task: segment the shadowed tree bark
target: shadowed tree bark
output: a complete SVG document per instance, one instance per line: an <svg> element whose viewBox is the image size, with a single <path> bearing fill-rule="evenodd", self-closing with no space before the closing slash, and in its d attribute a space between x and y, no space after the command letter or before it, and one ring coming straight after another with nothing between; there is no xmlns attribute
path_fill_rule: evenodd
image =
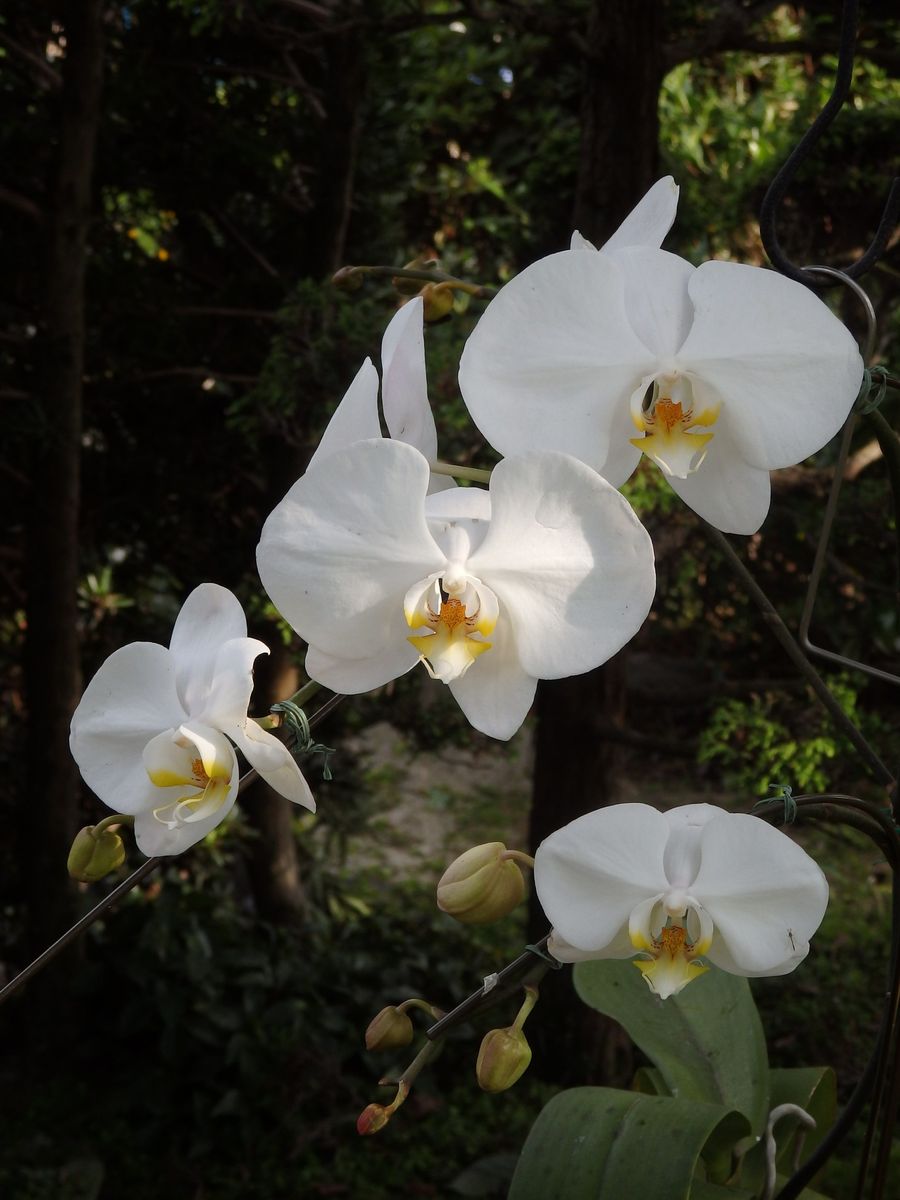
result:
<svg viewBox="0 0 900 1200"><path fill-rule="evenodd" d="M62 932L72 917L74 896L64 865L75 830L78 772L68 748L69 721L80 694L77 611L82 393L85 334L85 273L91 205L91 182L99 115L103 65L102 0L69 0L59 15L66 37L59 105L59 138L42 237L44 255L40 371L40 410L42 430L32 444L26 561L27 617L25 688L29 717L27 749L28 788L23 818L29 951L37 951Z"/></svg>
<svg viewBox="0 0 900 1200"><path fill-rule="evenodd" d="M260 779L248 792L244 806L248 821L256 833L248 865L251 886L258 911L265 919L282 924L298 922L304 911L306 901L292 827L296 807ZM253 712L265 713L274 702L290 697L299 687L299 672L286 648L271 637L272 627L268 626L263 639L270 643L271 654L258 659L256 664Z"/></svg>
<svg viewBox="0 0 900 1200"><path fill-rule="evenodd" d="M661 6L653 0L594 0L590 10L585 46L580 155L572 225L598 246L609 237L656 177L658 153L658 96L663 75ZM609 802L617 754L616 746L603 736L602 726L625 724L623 651L600 669L568 679L542 682L538 688L535 762L530 830L532 852L549 833L579 816ZM569 970L549 973L543 986L539 1012L528 1029L539 1074L565 1084L594 1081L620 1082L631 1061L620 1038L597 1015L573 999ZM533 897L530 930L535 939L546 933L546 920ZM571 231L560 231L561 244Z"/></svg>

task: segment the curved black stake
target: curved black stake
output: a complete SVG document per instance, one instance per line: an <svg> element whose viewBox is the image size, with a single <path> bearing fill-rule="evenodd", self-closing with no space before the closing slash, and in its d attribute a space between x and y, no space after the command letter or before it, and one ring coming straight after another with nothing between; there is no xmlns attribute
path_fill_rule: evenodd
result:
<svg viewBox="0 0 900 1200"><path fill-rule="evenodd" d="M844 0L842 15L838 66L832 93L820 114L789 156L770 184L760 210L760 234L763 245L773 266L782 274L809 287L817 286L814 276L793 263L782 250L776 231L776 216L798 169L807 158L846 101L852 81L858 12L858 0ZM880 223L871 244L856 262L843 268L845 274L853 279L859 278L871 268L882 254L900 216L900 178L893 178Z"/></svg>

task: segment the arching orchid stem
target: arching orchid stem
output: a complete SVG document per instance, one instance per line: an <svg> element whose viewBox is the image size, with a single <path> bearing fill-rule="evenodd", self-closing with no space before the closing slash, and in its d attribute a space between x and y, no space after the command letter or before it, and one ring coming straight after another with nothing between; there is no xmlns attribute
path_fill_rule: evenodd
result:
<svg viewBox="0 0 900 1200"><path fill-rule="evenodd" d="M511 1028L517 1031L521 1031L525 1022L538 1001L539 995L539 988L533 984L528 984L524 986L525 998L513 1023Z"/></svg>
<svg viewBox="0 0 900 1200"><path fill-rule="evenodd" d="M885 856L895 872L900 872L900 836L888 812L867 801L854 797L838 794L792 796L798 808L802 808L805 817L854 828L868 836ZM766 820L781 817L783 813L783 802L779 799L768 806L762 805L755 809L755 814Z"/></svg>
<svg viewBox="0 0 900 1200"><path fill-rule="evenodd" d="M0 991L0 1005L9 998L87 930L96 921L162 864L164 858L151 856L74 924L7 983ZM336 693L309 718L310 727L315 727L346 697ZM238 791L244 792L258 777L257 771L251 768L241 778ZM123 824L134 820L119 814L111 814L94 828L99 829L107 824Z"/></svg>
<svg viewBox="0 0 900 1200"><path fill-rule="evenodd" d="M837 726L853 744L863 761L878 781L893 787L894 777L853 721L848 717L827 685L808 659L771 602L757 583L725 535L710 525L704 523L708 535L721 551L759 609L766 624Z"/></svg>
<svg viewBox="0 0 900 1200"><path fill-rule="evenodd" d="M473 482L490 483L491 471L487 469L473 468L455 464L451 464L440 461L436 461L429 464L431 471L435 474L443 475Z"/></svg>
<svg viewBox="0 0 900 1200"><path fill-rule="evenodd" d="M410 998L396 1006L399 1011L406 1012L411 1008L416 1008L426 1013L434 1020L440 1019L444 1014L442 1010L420 998Z"/></svg>
<svg viewBox="0 0 900 1200"><path fill-rule="evenodd" d="M452 1028L467 1021L473 1016L502 1002L524 986L538 984L554 964L545 950L549 939L549 933L499 972L487 977L481 987L444 1016L426 1031L426 1036L431 1040L441 1037Z"/></svg>
<svg viewBox="0 0 900 1200"><path fill-rule="evenodd" d="M472 284L437 269L405 268L383 265L359 265L342 267L331 280L341 286L346 286L349 281L356 279L363 279L367 276L376 278L383 277L416 280L425 283L451 283L479 299L491 299L496 293L497 289L484 285Z"/></svg>
<svg viewBox="0 0 900 1200"><path fill-rule="evenodd" d="M302 686L298 691L288 698L287 702L292 703L302 708L323 686L313 679ZM255 722L262 728L270 730L279 727L283 724L283 717L278 713L271 713L263 717L253 718Z"/></svg>
<svg viewBox="0 0 900 1200"><path fill-rule="evenodd" d="M511 860L522 864L531 869L534 868L534 857L522 851L512 850L506 850L500 856L501 861Z"/></svg>
<svg viewBox="0 0 900 1200"><path fill-rule="evenodd" d="M95 838L99 836L105 829L112 827L123 825L128 825L133 826L135 819L133 815L113 813L104 818L93 827L92 833Z"/></svg>

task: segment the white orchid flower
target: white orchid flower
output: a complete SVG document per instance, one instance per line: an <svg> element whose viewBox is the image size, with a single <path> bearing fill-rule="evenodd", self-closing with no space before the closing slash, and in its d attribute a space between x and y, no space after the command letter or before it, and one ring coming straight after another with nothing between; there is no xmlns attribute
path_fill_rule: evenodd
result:
<svg viewBox="0 0 900 1200"><path fill-rule="evenodd" d="M791 839L756 816L730 813L709 804L692 804L661 813L645 804L626 803L607 807L578 818L544 840L535 854L535 887L541 904L554 929L548 948L559 961L640 956L635 963L654 992L665 1000L709 968L698 959L735 975L752 977L788 974L807 956L810 938L822 920L828 901L828 884L819 866Z"/></svg>
<svg viewBox="0 0 900 1200"><path fill-rule="evenodd" d="M176 854L196 843L224 819L236 800L239 781L234 742L249 762L272 787L285 797L313 811L316 807L308 785L286 746L246 716L252 688L252 664L258 655L269 651L262 642L248 637L244 613L232 592L208 582L191 592L175 621L169 648L149 642L132 643L111 654L92 679L71 719L70 749L88 786L114 811L134 815L136 844L148 856Z"/></svg>
<svg viewBox="0 0 900 1200"><path fill-rule="evenodd" d="M424 341L423 300L416 296L400 308L389 322L382 339L382 409L390 437L415 446L431 464L437 459L437 432L427 393ZM356 442L382 436L378 410L379 380L371 359L367 358L333 414L307 469L312 468L337 451L348 447ZM455 486L446 476L433 475L429 485L430 492Z"/></svg>
<svg viewBox="0 0 900 1200"><path fill-rule="evenodd" d="M863 364L853 336L818 298L798 283L757 267L713 260L697 267L653 245L666 222L665 191L650 205L659 183L599 253L578 236L571 249L539 260L505 285L487 307L465 348L460 365L460 388L473 419L489 442L503 454L521 453L536 446L573 453L618 487L629 478L644 453L660 466L676 493L703 518L725 532L752 533L762 524L770 504L770 470L795 464L822 447L845 421L862 381Z"/></svg>
<svg viewBox="0 0 900 1200"><path fill-rule="evenodd" d="M257 555L260 579L278 609L309 646L306 666L310 676L337 691L356 693L379 687L422 662L432 676L446 683L473 726L492 736L506 740L519 728L532 702L537 680L582 673L605 661L633 636L644 620L654 595L655 577L650 539L625 500L590 468L568 456L550 453L505 460L494 469L490 490L454 487L428 496L429 463L417 449L401 442L381 439L358 443L308 470L267 519Z"/></svg>

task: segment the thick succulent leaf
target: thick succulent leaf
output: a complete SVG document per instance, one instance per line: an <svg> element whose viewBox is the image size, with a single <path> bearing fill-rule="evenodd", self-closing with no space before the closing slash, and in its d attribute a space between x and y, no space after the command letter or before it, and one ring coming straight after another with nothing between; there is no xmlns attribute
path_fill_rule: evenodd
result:
<svg viewBox="0 0 900 1200"><path fill-rule="evenodd" d="M756 1194L748 1190L714 1183L707 1180L700 1179L693 1181L689 1195L689 1200L756 1200Z"/></svg>
<svg viewBox="0 0 900 1200"><path fill-rule="evenodd" d="M576 989L583 1002L618 1021L661 1073L673 1095L737 1109L747 1117L756 1135L764 1130L768 1107L768 1062L762 1026L746 979L712 969L688 985L680 994L662 1001L650 991L633 962L612 960L577 963L573 973Z"/></svg>
<svg viewBox="0 0 900 1200"><path fill-rule="evenodd" d="M509 1194L509 1200L545 1200L549 1197L564 1197L571 1200L688 1200L698 1162L710 1146L733 1145L749 1132L747 1121L741 1114L723 1106L600 1088L577 1088L556 1095L543 1110L531 1130L522 1151Z"/></svg>
<svg viewBox="0 0 900 1200"><path fill-rule="evenodd" d="M657 1068L643 1066L638 1068L632 1082L632 1090L646 1095L671 1096L671 1091L662 1074Z"/></svg>

